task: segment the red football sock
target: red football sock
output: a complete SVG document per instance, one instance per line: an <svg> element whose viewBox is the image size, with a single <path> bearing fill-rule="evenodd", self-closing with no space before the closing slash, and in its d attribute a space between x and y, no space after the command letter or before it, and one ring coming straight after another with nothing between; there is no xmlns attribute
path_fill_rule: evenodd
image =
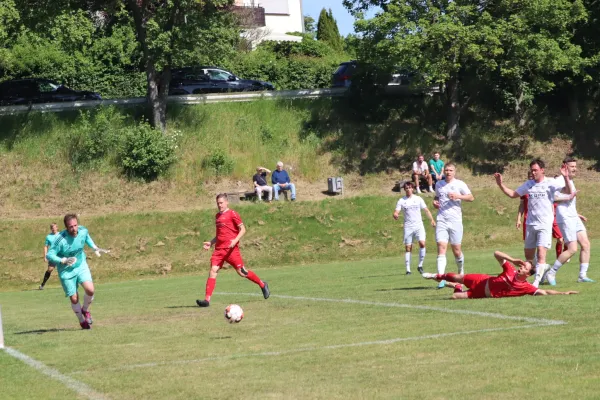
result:
<svg viewBox="0 0 600 400"><path fill-rule="evenodd" d="M558 258L563 251L563 247L560 242L557 241L555 248L556 252L556 257Z"/></svg>
<svg viewBox="0 0 600 400"><path fill-rule="evenodd" d="M214 278L208 278L206 284L205 299L206 301L210 301L211 297L216 285L216 279Z"/></svg>
<svg viewBox="0 0 600 400"><path fill-rule="evenodd" d="M247 273L246 278L257 284L262 288L264 287L264 283L262 281L253 271L249 270L247 270L248 274Z"/></svg>
<svg viewBox="0 0 600 400"><path fill-rule="evenodd" d="M452 282L457 282L456 279L457 274L453 273L448 273L446 274L438 274L436 275L436 279L437 281L446 280Z"/></svg>

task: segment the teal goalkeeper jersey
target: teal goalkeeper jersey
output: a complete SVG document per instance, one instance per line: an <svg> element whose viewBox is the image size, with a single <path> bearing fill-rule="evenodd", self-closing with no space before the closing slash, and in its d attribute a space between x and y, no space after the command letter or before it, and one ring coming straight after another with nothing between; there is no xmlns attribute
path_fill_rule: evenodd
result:
<svg viewBox="0 0 600 400"><path fill-rule="evenodd" d="M55 233L57 234L48 234L46 237L45 242L45 246L48 246L49 249L60 233Z"/></svg>
<svg viewBox="0 0 600 400"><path fill-rule="evenodd" d="M87 228L79 225L77 237L73 237L65 230L58 233L56 238L49 250L47 254L47 259L57 265L58 271L61 278L69 278L78 273L78 268L87 268L86 255L83 250L86 244L92 248L96 248L95 244L89 234ZM77 261L74 265L70 266L61 263L62 257L76 257Z"/></svg>

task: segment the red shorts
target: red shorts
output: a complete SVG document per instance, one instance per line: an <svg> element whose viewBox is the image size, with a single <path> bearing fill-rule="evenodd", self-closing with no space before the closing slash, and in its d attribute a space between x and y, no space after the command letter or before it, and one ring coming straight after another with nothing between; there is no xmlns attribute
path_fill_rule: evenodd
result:
<svg viewBox="0 0 600 400"><path fill-rule="evenodd" d="M226 262L236 269L243 267L244 265L238 245L233 248L215 249L211 257L211 266L217 266L222 267L225 261Z"/></svg>
<svg viewBox="0 0 600 400"><path fill-rule="evenodd" d="M485 274L466 274L463 278L463 284L469 288L467 292L468 298L486 298L485 289L487 281L492 276Z"/></svg>
<svg viewBox="0 0 600 400"><path fill-rule="evenodd" d="M552 227L552 237L556 239L559 239L563 237L556 221L557 220L555 220Z"/></svg>

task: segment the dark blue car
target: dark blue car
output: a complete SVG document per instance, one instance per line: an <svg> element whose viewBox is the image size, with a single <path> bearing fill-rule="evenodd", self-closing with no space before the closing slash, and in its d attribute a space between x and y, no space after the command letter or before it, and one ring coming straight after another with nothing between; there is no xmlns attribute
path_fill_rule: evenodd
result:
<svg viewBox="0 0 600 400"><path fill-rule="evenodd" d="M101 96L97 93L89 91L80 91L74 90L54 81L47 79L32 78L30 79L23 79L11 80L0 83L0 105L25 105L33 103L66 102L70 101L93 100L101 100Z"/></svg>
<svg viewBox="0 0 600 400"><path fill-rule="evenodd" d="M172 70L172 77L169 89L169 95L176 95L237 92L275 90L271 83L257 80L241 79L230 72L221 68L209 66L201 66L199 67L190 67L175 69Z"/></svg>

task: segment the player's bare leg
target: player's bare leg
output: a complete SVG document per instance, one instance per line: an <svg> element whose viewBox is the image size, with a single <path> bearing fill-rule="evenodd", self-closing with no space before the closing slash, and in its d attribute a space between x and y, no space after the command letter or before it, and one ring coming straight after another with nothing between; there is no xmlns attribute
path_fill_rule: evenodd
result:
<svg viewBox="0 0 600 400"><path fill-rule="evenodd" d="M78 293L73 294L75 295L70 296L70 298L72 309L76 315L79 321L80 325L82 329L88 329L92 328L89 325L86 321L84 315L83 315L81 306L79 302L79 298Z"/></svg>
<svg viewBox="0 0 600 400"><path fill-rule="evenodd" d="M580 259L580 270L578 282L582 283L587 282L594 282L593 280L587 277L587 272L589 265L591 253L590 244L586 231L581 231L577 233L578 242L581 246Z"/></svg>
<svg viewBox="0 0 600 400"><path fill-rule="evenodd" d="M546 263L546 257L547 249L543 246L537 246L537 254L536 273L534 281L532 286L538 287L541 282L544 275L546 271L549 266ZM531 250L530 248L526 250ZM526 256L527 259L527 253Z"/></svg>

